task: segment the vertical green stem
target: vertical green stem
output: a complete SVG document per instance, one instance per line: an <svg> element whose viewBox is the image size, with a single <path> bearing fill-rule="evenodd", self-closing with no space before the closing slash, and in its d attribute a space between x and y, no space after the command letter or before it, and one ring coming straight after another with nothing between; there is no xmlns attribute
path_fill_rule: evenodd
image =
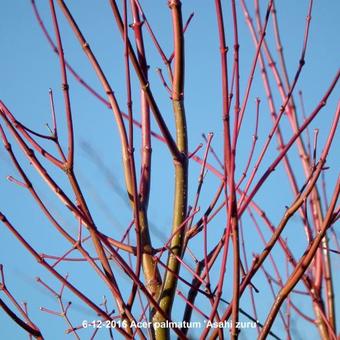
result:
<svg viewBox="0 0 340 340"><path fill-rule="evenodd" d="M177 147L181 155L180 159L174 160L175 172L175 190L173 211L172 234L175 235L171 240L167 266L170 270L166 270L159 298L159 305L166 315L170 317L173 301L178 279L177 276L180 269L180 263L176 257L182 257L184 238L184 228L177 232L186 217L187 210L188 172L187 149L187 131L184 104L183 96L184 90L184 44L183 29L181 7L181 1L177 0L170 0L169 4L172 14L174 37L174 73L172 95L173 108L175 117L176 133L176 141ZM156 328L153 335L157 339L169 339L169 329L163 328ZM165 321L164 317L156 312L152 317L152 322L158 322Z"/></svg>

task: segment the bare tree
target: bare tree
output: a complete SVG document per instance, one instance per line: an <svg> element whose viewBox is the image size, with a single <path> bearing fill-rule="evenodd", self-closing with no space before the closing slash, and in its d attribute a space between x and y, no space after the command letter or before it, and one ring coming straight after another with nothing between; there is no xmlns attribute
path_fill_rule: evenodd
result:
<svg viewBox="0 0 340 340"><path fill-rule="evenodd" d="M168 0L169 22L157 22L157 15L166 8L165 4L134 0L108 1L112 27L117 31L112 42L106 31L95 39L108 45L108 51L117 62L117 70L110 70L96 50L96 41L87 37L96 23L79 19L77 9L85 4L49 0L49 16L41 15L37 4L31 0L34 18L59 63L62 99L58 91L48 90L51 116L47 134L31 125L32 109L25 117L11 110L11 102L0 101L1 137L6 154L0 161L13 171L7 178L24 202L32 201L39 209L39 229L34 231L36 214L24 208L7 209L7 203L1 207L0 220L9 233L2 229L1 238L14 238L47 272L35 283L58 303L53 307L41 306L41 311L53 318L62 318L66 323L66 331L76 338L105 337L169 339L174 336L181 338L238 338L240 331L265 339L269 335L275 338L295 338L295 324L307 325L325 339L336 339L336 291L333 267L340 251L335 225L339 218L339 168L332 161L340 111L339 98L335 98L340 72L336 70L327 87L321 89L315 106L299 87L308 55L314 1L306 2L306 19L295 70L286 59L291 47L284 50L279 25L279 15L274 0L250 3L245 0L225 2L218 0L205 5L213 15L215 27L205 26L202 16L196 18L187 8L198 6L177 0ZM22 306L5 278L8 263L1 264L1 309L31 337L44 339L46 325L28 313L27 303ZM95 100L113 116L114 124L101 124L102 116L93 112L86 123L79 118L88 103ZM80 48L97 79L87 81L73 54ZM211 42L215 48L200 69L191 67L195 56L209 49ZM203 26L199 50L189 50L192 32ZM251 36L254 51L250 54L241 48ZM42 242L42 233L52 240L54 245ZM26 220L17 225L16 217L20 212ZM200 105L208 107L210 112L197 112ZM218 131L206 130L212 120ZM1 251L14 257L9 246ZM199 87L204 98L192 92ZM213 81L215 89L206 88ZM91 316L81 311L86 307ZM312 129L316 121L321 127ZM25 259L17 257L18 265ZM199 85L192 83L200 77ZM194 109L192 99L198 102Z"/></svg>

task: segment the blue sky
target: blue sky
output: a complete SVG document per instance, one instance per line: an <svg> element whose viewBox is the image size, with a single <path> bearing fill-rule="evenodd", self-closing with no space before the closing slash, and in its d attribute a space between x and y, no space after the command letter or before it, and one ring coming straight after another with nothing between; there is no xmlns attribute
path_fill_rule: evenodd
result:
<svg viewBox="0 0 340 340"><path fill-rule="evenodd" d="M0 63L0 98L18 119L37 131L47 133L45 124L51 121L49 108L48 89L52 88L54 92L61 140L66 147L64 112L58 59L48 45L35 19L29 1L15 1L3 0L0 5L2 16L0 23L1 58ZM118 239L132 217L124 190L123 176L121 167L118 135L111 112L69 76L76 141L76 172L96 221L103 231ZM194 10L195 15L186 34L186 83L185 92L190 151L202 142L201 133L214 132L213 147L222 156L222 138L220 78L217 32L213 2L200 0L183 1L183 16L185 20ZM310 113L320 100L339 67L339 25L340 2L333 1L315 1L312 17L310 36L304 69L297 85L297 90L303 89L306 112ZM40 324L47 339L67 338L61 330L66 328L63 319L38 311L40 306L56 310L57 304L47 291L35 282L35 277L40 277L57 289L59 285L54 278L42 270L6 229L0 228L0 263L4 264L8 286L19 301L28 301L31 318ZM122 109L126 111L126 102L123 61L123 46L107 2L83 0L81 6L75 1L69 4L79 25L107 74ZM63 254L69 247L48 223L26 190L7 181L6 176L18 177L4 149L0 147L0 208L40 253ZM173 170L170 157L164 144L153 141L153 175L149 217L156 247L165 242L171 220ZM308 1L278 1L277 8L290 79L294 77L301 51ZM237 176L241 175L250 148L254 125L255 97L261 97L260 133L255 157L265 141L271 124L262 83L257 69L239 145ZM284 167L280 166L256 197L257 202L268 210L275 226L294 197L283 172ZM60 21L65 54L68 61L98 92L103 93L96 77L61 13L57 11ZM172 52L171 18L165 1L143 1L144 9L167 55ZM56 199L25 159L13 141L14 150L38 190L50 208L63 222L69 231L76 235L77 226L73 218ZM155 71L157 67L165 68L148 36L145 41L150 65L150 81L165 118L173 132L171 102ZM64 264L59 267L63 273L71 272L71 279L97 302L105 292L102 285L86 264ZM254 48L242 12L238 6L241 62L241 90L243 94L254 53ZM319 146L324 145L339 95L338 84L326 107L311 125L310 129L319 128ZM300 220L296 218L289 224L285 233L296 256L301 255L306 244ZM0 329L4 338L25 339L24 335L4 313L0 313ZM211 174L207 174L200 202L203 211L210 201L218 185L218 180ZM72 300L71 316L76 320L92 319L96 316L66 291L67 298ZM192 162L190 166L189 203L194 201L200 167ZM330 170L326 175L331 189L338 175L339 163L333 150L328 159ZM36 1L50 33L53 33L47 1ZM264 320L272 301L270 292L261 296L262 306L259 310L260 320ZM296 318L296 334L308 334L310 338L317 338L315 331ZM294 147L289 154L298 174L299 185L303 184L302 170ZM261 175L278 151L274 141L259 173ZM251 251L261 251L261 243L253 244L254 235L250 229L245 235ZM70 189L62 173L57 171L53 175L67 193ZM227 24L229 52L230 63L232 59L232 26ZM138 87L134 85L134 111L138 119ZM285 267L281 252L275 249L275 254L283 274ZM245 294L240 306L250 312L249 294ZM256 281L264 292L269 289L265 281L259 276ZM273 329L279 334L283 334L282 322L277 322ZM291 134L287 121L283 121L286 140ZM199 252L202 243L200 239L193 243L193 250ZM310 308L306 300L297 300L307 312ZM223 214L215 220L214 226L223 225ZM218 237L218 231L208 242L212 246ZM90 333L83 330L78 334L87 339ZM274 49L271 32L268 36L270 47ZM276 92L276 106L280 108L281 102ZM185 305L180 302L175 311L181 311ZM124 285L124 276L117 272L120 282ZM136 144L136 161L139 162L139 148ZM252 338L252 332L245 331L244 337ZM107 334L101 333L97 339L105 339ZM228 23L230 8L228 4L226 18ZM136 142L141 134L135 130ZM339 134L337 134L335 144L339 146ZM339 272L339 266L333 257L335 267ZM181 313L175 313L174 318L181 318ZM244 218L245 229L250 221ZM216 166L214 158L208 160ZM159 130L153 121L154 131ZM227 299L232 292L227 290ZM268 261L264 265L271 268Z"/></svg>

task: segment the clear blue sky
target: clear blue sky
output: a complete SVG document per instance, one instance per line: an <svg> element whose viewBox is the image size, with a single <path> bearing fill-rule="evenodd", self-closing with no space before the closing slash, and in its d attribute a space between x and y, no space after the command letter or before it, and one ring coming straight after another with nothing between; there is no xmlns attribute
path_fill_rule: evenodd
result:
<svg viewBox="0 0 340 340"><path fill-rule="evenodd" d="M0 63L0 98L20 121L37 131L47 133L45 124L50 122L48 89L52 88L54 92L61 138L66 146L62 128L65 124L58 59L48 45L36 21L29 1L3 0L1 4L0 39L1 52ZM118 239L131 217L125 193L120 160L119 142L112 115L109 110L84 90L73 78L69 76L76 140L76 171L98 226ZM186 104L190 150L194 149L202 140L201 133L215 132L213 146L218 154L222 154L221 106L218 43L213 1L189 0L183 2L184 20L194 11L195 16L186 34ZM31 318L39 324L47 339L66 339L62 330L67 328L62 319L37 310L41 306L57 310L57 304L47 291L35 282L35 277L40 277L57 289L59 283L38 265L7 230L0 226L0 263L4 264L8 286L19 301L28 301ZM307 115L311 112L321 98L339 66L340 2L335 0L315 2L305 66L296 90L303 90ZM107 1L69 1L70 8L108 76L122 109L126 111L126 103L123 61L123 48ZM26 190L6 181L6 175L18 176L4 149L0 146L0 209L35 247L41 253L60 255L69 248L44 218ZM164 145L154 140L153 147L153 177L149 216L156 246L165 241L171 219L172 193L172 169L171 160ZM276 1L289 74L291 81L297 68L302 45L308 1ZM254 81L244 126L239 143L239 177L250 148L254 122L255 98L262 98L259 146L265 141L270 127L270 119L261 80L257 71ZM275 226L293 197L281 166L256 198L269 212ZM100 85L61 13L58 10L66 58L92 86L103 95ZM171 18L165 1L143 1L145 11L167 55L172 53ZM50 208L63 221L69 231L76 235L77 226L73 218L54 197L24 158L18 148L14 147L16 154ZM173 127L170 101L155 71L157 67L164 67L148 37L146 43L150 67L150 80L166 121ZM60 266L62 273L71 272L71 282L80 283L83 290L95 301L99 301L103 294L102 286L86 264ZM239 17L241 68L241 89L243 94L254 53L254 48L242 12L238 6ZM338 85L326 108L311 126L311 130L320 128L319 145L324 143L339 95ZM306 245L300 221L297 217L289 226L285 235L298 257ZM20 340L26 337L4 313L0 311L0 338ZM72 302L71 315L74 320L93 319L95 314L67 292L65 293ZM219 181L208 173L200 202L203 211L210 201ZM258 286L263 288L263 308L259 309L260 321L264 320L272 301L268 286L263 279L258 278ZM193 204L200 167L191 163L189 203ZM331 188L338 174L339 162L332 151L328 161L331 168L328 179ZM47 1L36 1L49 31L53 34ZM295 317L297 333L315 339L319 336ZM299 185L303 184L302 171L294 148L290 153L293 164L297 164ZM54 175L66 192L70 190L62 173L56 171ZM230 62L232 58L232 28L228 23L228 41ZM138 119L138 87L134 87L134 109ZM246 293L240 307L252 311ZM179 304L173 318L180 320L183 305ZM283 274L285 265L278 250L277 259ZM282 322L273 325L276 332L283 335ZM263 173L272 158L268 156L259 174ZM253 333L245 331L241 338L253 339ZM250 245L251 251L260 251L263 246ZM82 339L89 338L87 331L83 329L80 333ZM89 155L89 144L99 158ZM252 233L247 233L246 242L252 242ZM276 106L281 107L280 97L275 97ZM105 339L107 335L102 332L97 339ZM223 224L223 215L214 224ZM272 147L272 155L277 152L275 142ZM123 275L117 273L120 282L124 283ZM136 146L136 158L139 162L139 148ZM340 145L339 133L334 144ZM339 273L339 264L334 262L334 267ZM136 141L141 135L136 130ZM336 279L339 284L340 276L336 273ZM272 33L267 36L271 44ZM303 310L308 312L311 307L307 306ZM217 240L210 239L211 245Z"/></svg>

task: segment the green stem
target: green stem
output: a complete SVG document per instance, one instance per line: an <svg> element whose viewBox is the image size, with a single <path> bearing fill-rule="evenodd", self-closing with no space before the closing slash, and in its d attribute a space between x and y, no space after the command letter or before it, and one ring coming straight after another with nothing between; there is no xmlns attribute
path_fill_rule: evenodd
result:
<svg viewBox="0 0 340 340"><path fill-rule="evenodd" d="M175 172L175 191L173 211L172 236L174 235L171 241L167 263L168 270L166 270L159 298L159 305L169 319L170 317L180 269L180 261L177 259L182 257L185 232L185 228L181 227L180 231L177 230L182 225L187 213L188 172L188 163L187 154L188 150L187 141L187 130L183 96L184 90L184 44L183 29L181 7L181 1L177 0L173 0L168 2L172 13L174 37L174 73L172 95L173 109L175 117L176 133L176 145L180 153L181 157L174 160ZM155 328L153 336L157 339L170 339L169 329L163 328ZM160 322L165 321L165 317L152 311L152 322Z"/></svg>

